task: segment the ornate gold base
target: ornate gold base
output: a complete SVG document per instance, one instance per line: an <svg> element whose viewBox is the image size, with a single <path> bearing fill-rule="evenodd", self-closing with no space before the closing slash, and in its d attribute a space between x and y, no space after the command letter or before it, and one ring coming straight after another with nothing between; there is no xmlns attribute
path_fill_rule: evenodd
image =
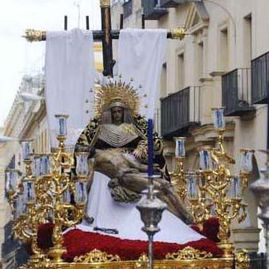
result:
<svg viewBox="0 0 269 269"><path fill-rule="evenodd" d="M49 256L50 257L51 257L53 262L55 263L59 263L63 262L63 259L61 258L64 252L65 254L66 250L67 249L60 247L56 246L52 248L51 248L48 254Z"/></svg>
<svg viewBox="0 0 269 269"><path fill-rule="evenodd" d="M220 248L223 250L223 257L226 258L230 258L234 257L234 248L233 244L229 243L229 242L225 243L219 243L218 246Z"/></svg>
<svg viewBox="0 0 269 269"><path fill-rule="evenodd" d="M241 251L228 258L212 258L212 254L194 249L190 247L186 247L186 248L176 253L168 254L166 255L166 259L162 260L154 260L154 269L186 269L190 268L195 269L232 269L234 264L236 269L249 269L249 261L247 253L245 251ZM103 269L107 268L114 269L148 269L148 259L146 255L142 255L138 260L128 261L121 261L118 255L111 255L96 249L80 257L76 257L73 263L58 262L45 260L37 264L33 264L31 259L22 269L42 269L46 268L53 269L63 269L67 268L72 269Z"/></svg>
<svg viewBox="0 0 269 269"><path fill-rule="evenodd" d="M233 260L229 259L205 259L203 260L192 260L178 261L162 260L158 260L154 262L154 269L185 269L189 268L198 269L229 269L233 268ZM118 261L120 262L97 263L88 264L78 263L72 263L66 264L68 263L58 264L53 267L49 267L51 268L66 269L64 268L75 269L102 269L106 268L113 269L148 269L148 264L144 262L134 261ZM235 267L238 269L246 269L249 267Z"/></svg>

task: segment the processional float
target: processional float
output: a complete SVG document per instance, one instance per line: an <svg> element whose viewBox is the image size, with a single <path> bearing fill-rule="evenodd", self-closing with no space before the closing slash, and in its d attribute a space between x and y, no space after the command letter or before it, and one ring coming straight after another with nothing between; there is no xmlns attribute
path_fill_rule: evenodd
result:
<svg viewBox="0 0 269 269"><path fill-rule="evenodd" d="M49 155L43 154L35 155L30 153L31 141L22 141L25 169L25 174L20 182L15 170L7 170L7 188L14 218L13 232L18 239L31 244L32 254L28 262L23 268L149 268L153 268L154 251L153 246L153 236L158 230L158 222L165 207L162 203L158 202L155 196L153 186L154 175L150 172L148 189L146 199L138 205L144 225L143 229L149 235L149 251L136 260L121 261L119 256L106 253L96 249L81 257L76 257L72 263L65 262L62 257L66 250L63 245L63 229L78 223L83 217L84 210L87 197L86 188L86 181L88 170L87 155L83 152L77 153L75 157L65 149L67 115L56 115L59 123L58 140L58 147ZM166 254L165 259L159 260L154 260L154 268L232 268L235 262L238 268L248 268L248 257L245 251L236 252L233 246L229 241L231 220L236 219L243 221L246 216L246 205L242 199L243 190L247 187L251 168L253 150L242 150L242 168L239 177L232 176L228 165L236 163L224 150L223 143L225 127L223 115L223 109L213 109L214 122L218 135L215 148L200 148L200 169L196 171L186 172L183 165L185 154L185 138L175 138L176 148L175 152L176 164L174 171L170 173L174 186L178 191L178 195L186 202L186 206L190 209L197 224L201 224L212 216L216 216L219 223L218 244L223 253L222 257L212 257L211 253L187 247L177 252ZM119 37L119 31L111 31L110 1L101 1L102 31L93 31L94 40L102 40L103 46L104 75L112 75L113 62L112 55L112 39ZM47 250L40 249L38 242L38 230L41 224L53 224L52 240L53 246ZM30 41L41 41L46 39L46 31L26 30L26 38ZM182 27L168 33L168 38L184 38L185 32ZM148 134L148 149L152 148L152 129ZM72 169L76 170L76 176L72 176ZM150 149L148 156L153 152Z"/></svg>

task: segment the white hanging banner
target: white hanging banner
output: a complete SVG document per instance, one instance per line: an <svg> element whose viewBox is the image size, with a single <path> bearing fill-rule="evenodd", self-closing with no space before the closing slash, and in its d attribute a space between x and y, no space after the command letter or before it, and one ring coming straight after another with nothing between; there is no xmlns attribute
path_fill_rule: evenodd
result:
<svg viewBox="0 0 269 269"><path fill-rule="evenodd" d="M94 84L94 80L96 73L94 65L93 46L93 36L91 31L83 31L79 29L74 29L70 31L52 32L47 32L46 39L46 67L45 71L46 79L46 87L45 92L47 112L49 130L51 147L55 147L58 145L56 137L59 128L58 123L55 117L56 114L65 114L69 115L67 122L67 135L66 146L73 148L80 134L87 124L93 115L94 107L93 108L94 93L93 88Z"/></svg>
<svg viewBox="0 0 269 269"><path fill-rule="evenodd" d="M167 42L167 30L163 29L124 29L120 31L118 51L118 75L122 75L122 80L129 83L132 78L133 80L132 85L137 88L141 97L141 102L140 111L141 115L145 116L152 119L154 118L155 102L159 95L159 90L160 78L162 66L165 61L165 57Z"/></svg>

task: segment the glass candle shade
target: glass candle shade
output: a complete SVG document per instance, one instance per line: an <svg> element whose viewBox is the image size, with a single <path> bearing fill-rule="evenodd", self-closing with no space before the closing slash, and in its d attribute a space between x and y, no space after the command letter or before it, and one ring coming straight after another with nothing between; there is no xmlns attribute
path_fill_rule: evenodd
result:
<svg viewBox="0 0 269 269"><path fill-rule="evenodd" d="M68 189L64 191L62 197L62 202L68 204L71 202L71 195L69 189Z"/></svg>
<svg viewBox="0 0 269 269"><path fill-rule="evenodd" d="M34 173L36 177L39 177L41 174L41 156L35 156L34 159Z"/></svg>
<svg viewBox="0 0 269 269"><path fill-rule="evenodd" d="M77 153L76 154L76 173L78 177L86 177L88 174L89 170L88 161L88 157L89 153L87 152L79 152Z"/></svg>
<svg viewBox="0 0 269 269"><path fill-rule="evenodd" d="M19 218L22 214L26 214L27 210L27 207L24 201L24 196L23 194L19 194L16 199L15 206L15 218Z"/></svg>
<svg viewBox="0 0 269 269"><path fill-rule="evenodd" d="M244 172L250 173L253 169L253 162L252 164L254 152L255 151L246 149L241 149L240 152L241 153L240 168L241 171Z"/></svg>
<svg viewBox="0 0 269 269"><path fill-rule="evenodd" d="M213 123L215 128L218 129L224 129L225 127L224 112L224 108L212 108Z"/></svg>
<svg viewBox="0 0 269 269"><path fill-rule="evenodd" d="M46 219L50 222L54 222L54 214L53 210L48 210L47 213Z"/></svg>
<svg viewBox="0 0 269 269"><path fill-rule="evenodd" d="M87 199L87 183L83 181L77 181L75 184L75 202L78 203L85 203Z"/></svg>
<svg viewBox="0 0 269 269"><path fill-rule="evenodd" d="M213 216L217 216L216 207L217 206L213 203L212 202L210 209L210 215Z"/></svg>
<svg viewBox="0 0 269 269"><path fill-rule="evenodd" d="M24 203L26 203L32 200L35 200L35 194L34 183L31 181L27 181L23 182L23 189Z"/></svg>
<svg viewBox="0 0 269 269"><path fill-rule="evenodd" d="M199 155L200 157L199 161L200 167L202 170L211 170L212 168L212 160L210 151L206 149L203 149L199 151Z"/></svg>
<svg viewBox="0 0 269 269"><path fill-rule="evenodd" d="M175 140L175 157L185 157L185 144L186 138L184 137L176 137L174 138Z"/></svg>
<svg viewBox="0 0 269 269"><path fill-rule="evenodd" d="M198 193L197 178L195 174L193 173L188 173L187 178L187 194L188 198L196 198L198 197Z"/></svg>
<svg viewBox="0 0 269 269"><path fill-rule="evenodd" d="M240 179L238 177L235 177L231 178L231 180L229 194L230 198L240 198L241 196L241 192Z"/></svg>
<svg viewBox="0 0 269 269"><path fill-rule="evenodd" d="M50 174L50 160L48 155L44 155L40 156L40 174L42 175L46 175Z"/></svg>
<svg viewBox="0 0 269 269"><path fill-rule="evenodd" d="M22 149L22 154L23 160L29 160L30 158L30 156L32 152L31 145L31 141L27 140L23 141L21 141Z"/></svg>
<svg viewBox="0 0 269 269"><path fill-rule="evenodd" d="M64 136L68 135L67 134L67 121L68 115L55 115L55 116L58 120L58 129L59 127L57 135Z"/></svg>
<svg viewBox="0 0 269 269"><path fill-rule="evenodd" d="M16 190L18 178L18 171L14 169L8 169L8 171L7 169L5 173L6 175L6 191L8 192L12 191L15 192Z"/></svg>

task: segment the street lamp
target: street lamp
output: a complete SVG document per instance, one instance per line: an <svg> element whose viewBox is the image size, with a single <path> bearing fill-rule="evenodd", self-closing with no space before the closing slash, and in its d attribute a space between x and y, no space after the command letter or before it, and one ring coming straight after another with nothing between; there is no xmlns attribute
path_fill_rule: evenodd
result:
<svg viewBox="0 0 269 269"><path fill-rule="evenodd" d="M266 252L267 256L266 260L267 268L269 268L269 151L265 150L262 150L262 152L267 154L267 157L266 168L260 170L261 174L261 178L257 180L253 183L250 186L250 188L253 192L257 198L259 207L260 207L261 211L262 212L258 214L258 217L263 221L263 225L265 232Z"/></svg>

